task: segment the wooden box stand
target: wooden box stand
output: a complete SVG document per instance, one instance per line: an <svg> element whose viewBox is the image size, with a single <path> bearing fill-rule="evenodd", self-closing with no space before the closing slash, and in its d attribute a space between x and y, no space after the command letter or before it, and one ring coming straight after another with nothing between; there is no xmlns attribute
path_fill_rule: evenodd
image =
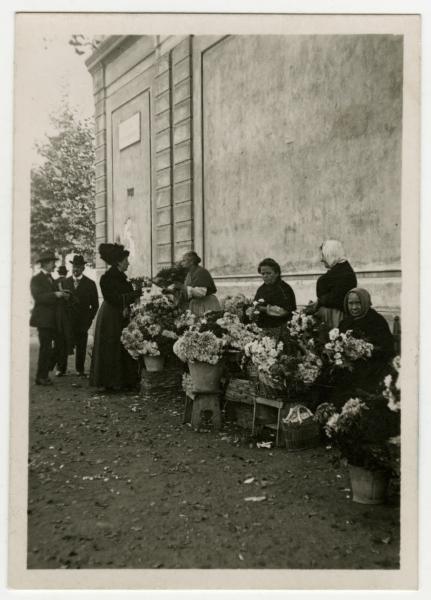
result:
<svg viewBox="0 0 431 600"><path fill-rule="evenodd" d="M249 380L238 378L231 378L225 392L226 413L229 419L236 422L239 426L248 429L252 428L254 402L256 397L256 391L255 384Z"/></svg>
<svg viewBox="0 0 431 600"><path fill-rule="evenodd" d="M198 430L201 422L202 413L210 410L213 428L216 431L220 430L222 423L220 405L220 392L192 391L187 391L185 398L185 403L183 423L187 423L190 422L194 430Z"/></svg>
<svg viewBox="0 0 431 600"><path fill-rule="evenodd" d="M141 395L144 400L159 400L164 402L168 402L180 398L182 391L182 369L175 367L162 369L162 371L154 372L143 370L141 374Z"/></svg>

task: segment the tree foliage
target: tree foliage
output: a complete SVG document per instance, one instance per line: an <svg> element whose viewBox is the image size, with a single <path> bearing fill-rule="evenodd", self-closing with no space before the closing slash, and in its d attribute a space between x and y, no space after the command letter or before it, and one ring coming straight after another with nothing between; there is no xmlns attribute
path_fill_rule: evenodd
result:
<svg viewBox="0 0 431 600"><path fill-rule="evenodd" d="M95 228L95 178L94 127L91 119L80 120L69 107L63 107L58 115L52 115L51 119L56 131L56 135L48 136L45 142L37 145L38 154L44 159L42 165L33 169L31 175L31 242L32 258L36 258L39 253L46 250L52 250L64 257L71 252L84 254L88 262L94 262Z"/></svg>

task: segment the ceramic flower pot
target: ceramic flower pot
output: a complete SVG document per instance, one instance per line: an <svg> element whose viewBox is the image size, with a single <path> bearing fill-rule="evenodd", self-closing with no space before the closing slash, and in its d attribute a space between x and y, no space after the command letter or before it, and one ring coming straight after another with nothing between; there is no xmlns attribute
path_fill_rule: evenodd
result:
<svg viewBox="0 0 431 600"><path fill-rule="evenodd" d="M164 357L162 356L151 356L148 355L144 356L144 361L146 370L150 372L162 371L164 366Z"/></svg>
<svg viewBox="0 0 431 600"><path fill-rule="evenodd" d="M352 501L363 504L381 504L385 502L387 489L389 480L388 475L385 471L371 471L358 466L349 465L349 469L352 495Z"/></svg>
<svg viewBox="0 0 431 600"><path fill-rule="evenodd" d="M222 367L221 362L214 364L205 363L205 362L194 361L188 363L194 391L205 392L219 392L220 382L222 372Z"/></svg>

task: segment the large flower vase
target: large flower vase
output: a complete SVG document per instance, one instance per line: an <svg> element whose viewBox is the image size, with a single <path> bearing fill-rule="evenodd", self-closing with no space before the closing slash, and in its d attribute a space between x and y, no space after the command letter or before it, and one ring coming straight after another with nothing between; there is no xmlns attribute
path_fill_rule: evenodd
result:
<svg viewBox="0 0 431 600"><path fill-rule="evenodd" d="M381 504L385 502L389 478L387 472L383 471L373 471L352 465L349 465L349 469L352 495L352 501L363 504Z"/></svg>
<svg viewBox="0 0 431 600"><path fill-rule="evenodd" d="M145 367L147 371L152 372L158 372L163 370L164 366L164 360L165 360L163 356L155 356L145 355L144 358Z"/></svg>
<svg viewBox="0 0 431 600"><path fill-rule="evenodd" d="M193 390L197 392L218 392L220 387L220 381L222 374L222 365L220 361L215 364L210 364L206 362L194 361L188 363L190 373L193 385Z"/></svg>

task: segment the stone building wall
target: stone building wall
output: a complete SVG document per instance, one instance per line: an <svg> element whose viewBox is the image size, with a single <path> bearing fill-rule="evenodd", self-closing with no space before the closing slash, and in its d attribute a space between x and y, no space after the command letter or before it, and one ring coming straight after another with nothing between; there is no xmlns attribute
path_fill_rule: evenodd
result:
<svg viewBox="0 0 431 600"><path fill-rule="evenodd" d="M400 247L403 44L400 36L112 36L86 61L94 79L97 139L96 221L97 242L120 240L132 249L130 274L150 274L178 259L185 250L195 247L216 279L221 296L239 290L252 295L260 281L255 268L262 256L271 256L281 263L285 279L292 284L301 305L314 297L315 280L322 271L318 247L325 237L341 238L362 286L371 290L375 306L388 313L398 312L401 276ZM121 146L118 129L132 123L139 111L141 131Z"/></svg>

